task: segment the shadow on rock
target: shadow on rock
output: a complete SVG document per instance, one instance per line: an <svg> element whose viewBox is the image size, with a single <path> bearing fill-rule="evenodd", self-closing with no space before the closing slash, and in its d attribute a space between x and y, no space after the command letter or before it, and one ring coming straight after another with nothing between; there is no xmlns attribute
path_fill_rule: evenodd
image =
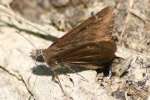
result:
<svg viewBox="0 0 150 100"><path fill-rule="evenodd" d="M32 68L32 73L38 75L40 75L43 76L41 75L46 76L52 75L52 73L51 69L46 66L47 65L41 64L43 65L38 65Z"/></svg>
<svg viewBox="0 0 150 100"><path fill-rule="evenodd" d="M47 66L43 64L39 64L41 65L38 65L34 67L31 69L33 74L43 76L52 76L53 74L53 73L50 67ZM77 66L75 67L67 68L63 67L56 70L55 72L59 75L60 74L64 74L75 73L84 71L88 70L88 69ZM108 73L109 66L108 68L106 67L108 69L103 68L105 69L101 69L95 70L98 72L96 73L100 73L103 72L105 76L106 73Z"/></svg>

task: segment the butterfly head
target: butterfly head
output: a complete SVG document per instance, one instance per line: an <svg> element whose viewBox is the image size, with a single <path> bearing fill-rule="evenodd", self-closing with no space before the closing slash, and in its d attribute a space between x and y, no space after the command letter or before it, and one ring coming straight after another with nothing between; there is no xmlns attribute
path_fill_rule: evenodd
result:
<svg viewBox="0 0 150 100"><path fill-rule="evenodd" d="M42 51L43 53L43 49L35 49L37 50L32 50L31 55L30 55L32 58L33 59L36 61L40 62L44 62L44 59Z"/></svg>

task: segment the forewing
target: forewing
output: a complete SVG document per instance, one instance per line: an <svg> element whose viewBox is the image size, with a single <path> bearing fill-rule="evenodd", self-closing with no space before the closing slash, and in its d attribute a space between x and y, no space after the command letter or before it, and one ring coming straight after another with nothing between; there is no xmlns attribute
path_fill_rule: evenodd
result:
<svg viewBox="0 0 150 100"><path fill-rule="evenodd" d="M61 47L59 48L65 47L70 45L79 43L84 42L102 39L102 37L109 36L111 36L112 29L113 23L113 8L109 7L104 8L102 11L101 11L97 13L98 14L92 16L85 21L81 24L80 25L73 29L61 38L59 39L50 46L50 48L55 47L59 47L57 48Z"/></svg>
<svg viewBox="0 0 150 100"><path fill-rule="evenodd" d="M106 7L95 15L91 17L77 27L72 30L65 35L61 38L59 39L44 51L44 55L46 59L49 64L53 61L50 60L54 60L61 61L66 63L83 64L96 64L100 62L103 63L110 61L114 57L114 53L116 50L116 46L111 36L113 23L113 8L109 7Z"/></svg>

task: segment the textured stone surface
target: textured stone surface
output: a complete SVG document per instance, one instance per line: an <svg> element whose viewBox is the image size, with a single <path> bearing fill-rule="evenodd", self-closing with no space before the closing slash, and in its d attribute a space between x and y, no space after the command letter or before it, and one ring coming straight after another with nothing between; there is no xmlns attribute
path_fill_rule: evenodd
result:
<svg viewBox="0 0 150 100"><path fill-rule="evenodd" d="M149 68L150 64L149 45L149 38L150 26L149 22L150 14L150 10L149 8L150 4L149 0L133 0L135 1L129 0L130 6L127 1L121 0L121 4L115 4L118 3L114 1L102 0L83 0L84 4L78 1L70 3L71 0L63 0L66 8L60 8L53 8L53 5L48 17L45 15L46 18L50 19L49 21L41 25L33 23L23 18L19 15L6 6L7 0L0 0L1 3L0 8L0 75L0 100L25 100L29 99L42 100L84 100L124 100L125 98L129 100L135 100L139 99L142 100L150 95L146 92L150 92L150 72ZM61 83L66 94L66 97L57 83L51 80L52 78L51 73L47 67L40 65L31 59L30 53L33 49L40 48L46 48L55 40L54 36L60 37L66 33L60 31L59 29L66 31L79 23L85 19L90 15L92 11L97 12L102 8L107 5L118 5L116 11L118 13L115 19L115 29L113 35L117 37L118 41L117 43L118 49L116 55L124 59L121 61L119 60L113 63L113 68L117 67L119 69L115 69L116 73L121 71L124 72L122 77L116 76L114 75L110 80L108 77L104 77L103 73L96 74L98 73L94 70L90 70L84 71L77 73L67 73L67 75L61 74L59 76ZM36 6L32 12L40 14L41 13L35 12ZM128 90L133 89L133 93ZM50 8L42 8L47 10ZM8 0L8 4L11 1Z"/></svg>

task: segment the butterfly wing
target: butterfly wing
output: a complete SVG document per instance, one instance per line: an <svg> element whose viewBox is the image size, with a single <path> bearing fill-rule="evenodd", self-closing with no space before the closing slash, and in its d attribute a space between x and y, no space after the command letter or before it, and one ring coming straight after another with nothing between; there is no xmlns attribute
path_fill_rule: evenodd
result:
<svg viewBox="0 0 150 100"><path fill-rule="evenodd" d="M113 25L113 8L109 7L106 7L95 15L93 16L92 16L84 22L72 30L52 44L51 46L44 50L43 51L44 58L46 62L50 65L55 62L59 62L59 61L70 64L90 65L90 64L94 65L98 65L106 63L111 61L114 57L115 56L114 53L116 50L116 46L111 36Z"/></svg>

